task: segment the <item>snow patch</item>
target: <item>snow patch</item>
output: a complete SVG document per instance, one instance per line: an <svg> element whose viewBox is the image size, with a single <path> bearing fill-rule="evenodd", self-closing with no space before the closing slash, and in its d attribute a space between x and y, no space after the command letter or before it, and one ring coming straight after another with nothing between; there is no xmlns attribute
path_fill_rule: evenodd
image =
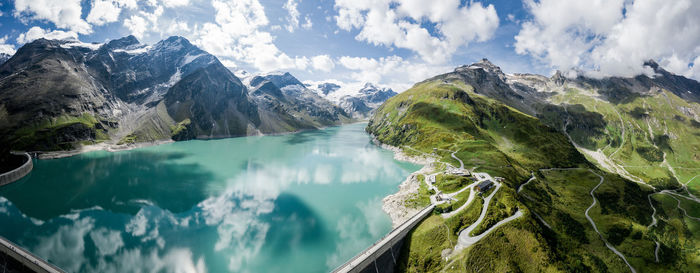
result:
<svg viewBox="0 0 700 273"><path fill-rule="evenodd" d="M112 50L115 52L123 52L132 55L139 55L145 53L151 49L151 46L144 46L142 47L130 49L118 49Z"/></svg>
<svg viewBox="0 0 700 273"><path fill-rule="evenodd" d="M61 45L62 48L69 48L78 47L87 48L92 50L96 50L100 48L103 44L84 43L82 42L70 42Z"/></svg>
<svg viewBox="0 0 700 273"><path fill-rule="evenodd" d="M196 59L207 54L203 53L195 55L191 55L188 53L184 58L182 65L183 66L184 66L190 63Z"/></svg>

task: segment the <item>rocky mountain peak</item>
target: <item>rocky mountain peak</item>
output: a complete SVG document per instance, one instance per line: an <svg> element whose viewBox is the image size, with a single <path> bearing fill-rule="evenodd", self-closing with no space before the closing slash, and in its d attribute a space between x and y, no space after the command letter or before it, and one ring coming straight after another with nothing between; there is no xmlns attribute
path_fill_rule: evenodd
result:
<svg viewBox="0 0 700 273"><path fill-rule="evenodd" d="M562 75L561 71L557 70L553 76L552 75L551 79L555 84L562 86L560 85L563 85L566 79L567 78Z"/></svg>
<svg viewBox="0 0 700 273"><path fill-rule="evenodd" d="M296 85L298 85L304 87L306 86L300 81L288 72L280 73L282 72L276 72L272 73L269 73L263 77L270 81L274 84L279 88L281 89L287 86Z"/></svg>
<svg viewBox="0 0 700 273"><path fill-rule="evenodd" d="M648 60L643 63L643 66L647 66L651 68L656 72L659 68L660 67L659 64L652 59Z"/></svg>
<svg viewBox="0 0 700 273"><path fill-rule="evenodd" d="M381 88L371 83L366 83L364 87L359 90L360 95L365 97L366 101L370 103L380 103L386 101L388 98L398 94L389 88Z"/></svg>
<svg viewBox="0 0 700 273"><path fill-rule="evenodd" d="M156 52L178 52L183 50L188 50L196 47L189 42L186 38L179 36L172 36L155 44L151 50L151 51Z"/></svg>
<svg viewBox="0 0 700 273"><path fill-rule="evenodd" d="M481 68L488 72L491 72L502 73L500 67L497 66L491 62L486 58L483 58L482 60L467 67L474 69L472 68Z"/></svg>
<svg viewBox="0 0 700 273"><path fill-rule="evenodd" d="M137 38L132 35L128 35L130 36L123 37L118 39L112 40L105 44L103 47L110 49L121 49L140 44L140 43Z"/></svg>
<svg viewBox="0 0 700 273"><path fill-rule="evenodd" d="M341 86L337 84L333 83L320 83L322 84L318 84L317 87L324 95L328 95L328 94L337 90L341 88Z"/></svg>
<svg viewBox="0 0 700 273"><path fill-rule="evenodd" d="M372 83L368 83L365 83L364 87L359 90L359 93L364 94L374 94L374 93L386 91L392 89L382 88L381 88Z"/></svg>

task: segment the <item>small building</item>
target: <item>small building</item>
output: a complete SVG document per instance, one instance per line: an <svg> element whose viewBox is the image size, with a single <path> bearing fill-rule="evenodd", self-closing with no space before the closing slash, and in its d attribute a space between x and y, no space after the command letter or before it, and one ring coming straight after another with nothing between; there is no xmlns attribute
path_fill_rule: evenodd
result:
<svg viewBox="0 0 700 273"><path fill-rule="evenodd" d="M450 174L458 176L470 176L470 174L468 170L453 169L448 173Z"/></svg>
<svg viewBox="0 0 700 273"><path fill-rule="evenodd" d="M459 176L469 176L471 175L469 171L464 169L455 168L451 167L448 167L446 171L447 174Z"/></svg>
<svg viewBox="0 0 700 273"><path fill-rule="evenodd" d="M485 180L476 185L475 188L481 193L483 193L487 191L493 187L494 186L494 182L490 180Z"/></svg>
<svg viewBox="0 0 700 273"><path fill-rule="evenodd" d="M430 184L434 184L436 182L436 178L435 175L429 175L428 177L428 181Z"/></svg>

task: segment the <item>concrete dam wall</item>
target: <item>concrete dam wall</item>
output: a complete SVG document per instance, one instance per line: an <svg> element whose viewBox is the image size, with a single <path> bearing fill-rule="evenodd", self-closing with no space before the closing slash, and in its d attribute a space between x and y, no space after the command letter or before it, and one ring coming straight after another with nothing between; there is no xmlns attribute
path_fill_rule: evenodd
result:
<svg viewBox="0 0 700 273"><path fill-rule="evenodd" d="M333 273L346 273L393 272L402 246L406 235L419 223L431 214L436 205L430 205L419 212L378 241L374 244L357 255L344 264L334 270Z"/></svg>
<svg viewBox="0 0 700 273"><path fill-rule="evenodd" d="M0 187L5 185L16 181L22 178L32 171L33 167L32 157L27 153L15 154L25 156L26 160L21 166L13 170L0 174Z"/></svg>

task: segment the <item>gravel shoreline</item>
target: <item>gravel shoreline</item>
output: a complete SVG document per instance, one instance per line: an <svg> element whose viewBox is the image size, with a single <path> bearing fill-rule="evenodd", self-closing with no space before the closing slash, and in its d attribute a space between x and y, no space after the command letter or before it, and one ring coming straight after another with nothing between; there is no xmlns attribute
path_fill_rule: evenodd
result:
<svg viewBox="0 0 700 273"><path fill-rule="evenodd" d="M55 151L47 152L37 151L27 152L31 154L36 153L36 157L39 159L55 159L69 157L77 155L83 153L95 151L101 151L116 152L151 146L153 146L175 142L172 140L160 140L162 141L142 142L131 144L125 144L121 145L101 143L91 145L87 145L75 150L63 151Z"/></svg>
<svg viewBox="0 0 700 273"><path fill-rule="evenodd" d="M383 200L382 208L390 217L392 221L392 227L396 228L424 208L414 208L406 206L406 201L417 195L420 186L419 175L434 173L436 168L435 163L438 160L432 157L410 156L405 153L401 148L381 143L376 138L372 141L380 147L394 152L394 159L414 163L414 164L423 165L423 167L409 175L398 187L398 192L387 196Z"/></svg>

